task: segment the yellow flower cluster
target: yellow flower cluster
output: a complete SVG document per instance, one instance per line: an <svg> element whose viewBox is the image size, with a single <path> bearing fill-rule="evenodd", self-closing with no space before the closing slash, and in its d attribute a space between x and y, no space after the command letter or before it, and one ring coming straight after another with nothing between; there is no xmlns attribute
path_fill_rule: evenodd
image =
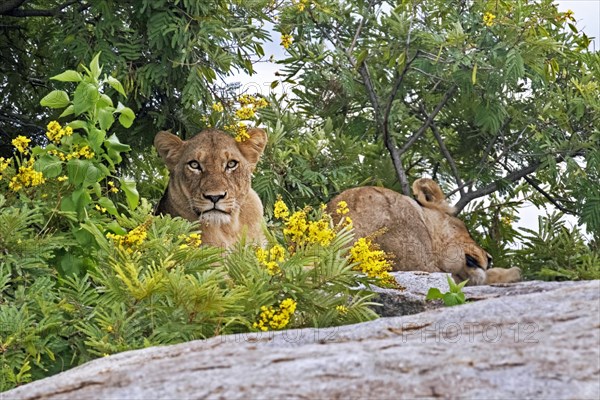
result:
<svg viewBox="0 0 600 400"><path fill-rule="evenodd" d="M119 235L111 233L107 233L106 237L112 240L120 247L125 249L129 253L133 253L132 247L141 245L147 237L147 227L145 223L133 229L125 235Z"/></svg>
<svg viewBox="0 0 600 400"><path fill-rule="evenodd" d="M375 278L379 278L385 281L393 279L389 272L392 269L384 251L380 250L367 238L359 238L350 250L351 260L357 264L356 269L359 269L369 277Z"/></svg>
<svg viewBox="0 0 600 400"><path fill-rule="evenodd" d="M200 247L201 243L202 243L201 236L199 233L192 233L188 235L179 235L178 237L179 239L185 241L178 247L181 249L190 248L188 247L196 248Z"/></svg>
<svg viewBox="0 0 600 400"><path fill-rule="evenodd" d="M221 102L217 102L212 105L212 109L217 112L223 112L224 110L223 104Z"/></svg>
<svg viewBox="0 0 600 400"><path fill-rule="evenodd" d="M348 308L346 306L342 305L338 305L337 307L336 305L336 310L339 314L344 315L348 313Z"/></svg>
<svg viewBox="0 0 600 400"><path fill-rule="evenodd" d="M309 2L309 0L300 0L298 1L292 1L293 4L296 4L297 10L300 12L304 11L304 10L306 6Z"/></svg>
<svg viewBox="0 0 600 400"><path fill-rule="evenodd" d="M112 181L108 181L108 185L109 187L108 191L112 193L118 193L119 191L119 189L115 187L115 183Z"/></svg>
<svg viewBox="0 0 600 400"><path fill-rule="evenodd" d="M17 136L16 138L12 140L12 144L19 152L24 154L28 154L28 150L27 149L31 141L30 139L23 136Z"/></svg>
<svg viewBox="0 0 600 400"><path fill-rule="evenodd" d="M86 145L80 148L76 145L73 146L73 151L67 154L63 152L56 149L50 150L49 149L48 154L56 156L62 161L67 161L73 159L79 159L84 158L89 159L94 158L95 154L90 147Z"/></svg>
<svg viewBox="0 0 600 400"><path fill-rule="evenodd" d="M278 274L281 270L279 264L285 260L285 250L281 245L276 244L268 251L259 247L256 251L256 256L260 264L264 265L271 276Z"/></svg>
<svg viewBox="0 0 600 400"><path fill-rule="evenodd" d="M235 134L235 141L238 142L242 142L250 138L246 124L242 122L238 122L237 124L227 125L223 128L227 131L232 132Z"/></svg>
<svg viewBox="0 0 600 400"><path fill-rule="evenodd" d="M291 35L287 34L283 34L281 37L281 42L280 44L286 49L287 49L291 46L293 39Z"/></svg>
<svg viewBox="0 0 600 400"><path fill-rule="evenodd" d="M235 115L238 119L243 120L249 120L254 118L255 116L255 112L253 108L249 107L242 107L237 110L236 109Z"/></svg>
<svg viewBox="0 0 600 400"><path fill-rule="evenodd" d="M483 17L483 24L489 27L493 25L494 24L494 20L496 17L495 15L489 12L486 12Z"/></svg>
<svg viewBox="0 0 600 400"><path fill-rule="evenodd" d="M331 227L331 220L330 215L323 211L321 218L316 221L309 221L307 218L307 212L309 208L295 212L290 216L289 210L286 204L279 197L274 206L274 214L275 218L282 219L285 223L283 233L293 242L297 245L301 245L305 243L319 244L324 247L328 246L335 237L335 232ZM323 204L322 209L326 208Z"/></svg>
<svg viewBox="0 0 600 400"><path fill-rule="evenodd" d="M35 171L33 166L34 162L34 159L29 159L26 164L20 166L18 173L12 178L9 184L9 189L10 189L16 192L24 187L32 187L40 185L46 182L42 172Z"/></svg>
<svg viewBox="0 0 600 400"><path fill-rule="evenodd" d="M281 329L287 326L296 309L297 304L292 298L285 298L280 304L277 310L271 306L270 307L262 306L258 322L253 323L253 327L261 330L262 331L268 331L269 329Z"/></svg>
<svg viewBox="0 0 600 400"><path fill-rule="evenodd" d="M279 196L278 198L274 205L274 217L276 218L286 220L289 216L289 210L287 206Z"/></svg>
<svg viewBox="0 0 600 400"><path fill-rule="evenodd" d="M94 208L102 213L106 213L107 211L108 210L104 207L99 206L101 205L96 204Z"/></svg>
<svg viewBox="0 0 600 400"><path fill-rule="evenodd" d="M258 109L266 107L269 105L268 101L261 97L257 97L245 94L244 95L239 96L238 101L242 107L246 107L251 106L256 109Z"/></svg>
<svg viewBox="0 0 600 400"><path fill-rule="evenodd" d="M349 213L347 202L343 201L341 201L337 203L336 213L341 216L346 214Z"/></svg>
<svg viewBox="0 0 600 400"><path fill-rule="evenodd" d="M68 176L64 175L63 175L59 177L57 177L57 181L62 182L66 181L68 180Z"/></svg>
<svg viewBox="0 0 600 400"><path fill-rule="evenodd" d="M2 180L2 175L3 171L7 169L9 166L12 160L10 159L5 159L4 157L0 157L0 180Z"/></svg>
<svg viewBox="0 0 600 400"><path fill-rule="evenodd" d="M73 130L71 127L67 126L63 129L60 124L56 121L51 121L47 126L47 130L46 135L50 141L59 144L63 136L70 136L73 134Z"/></svg>

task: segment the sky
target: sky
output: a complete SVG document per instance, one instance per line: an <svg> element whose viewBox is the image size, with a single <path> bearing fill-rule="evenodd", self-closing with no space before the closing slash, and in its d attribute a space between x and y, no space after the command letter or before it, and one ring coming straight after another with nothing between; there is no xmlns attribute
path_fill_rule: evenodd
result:
<svg viewBox="0 0 600 400"><path fill-rule="evenodd" d="M576 21L576 25L580 31L584 31L593 40L590 46L591 51L600 51L600 0L556 0L559 11L564 12L568 10L573 10ZM243 74L235 75L228 78L227 82L237 82L241 83L240 93L254 93L268 95L271 91L270 86L272 82L279 79L275 74L281 67L273 62L263 62L254 65L257 73L251 76ZM538 216L547 214L543 210L539 210L530 204L522 208L519 214L520 221L515 225L536 230L538 225ZM283 47L279 44L279 34L272 31L272 27L265 27L271 31L274 41L263 46L268 59L272 54L275 60L285 58ZM564 218L572 225L576 226L576 219L568 216ZM279 94L285 91L286 87L279 87L274 91ZM550 207L548 211L553 211Z"/></svg>

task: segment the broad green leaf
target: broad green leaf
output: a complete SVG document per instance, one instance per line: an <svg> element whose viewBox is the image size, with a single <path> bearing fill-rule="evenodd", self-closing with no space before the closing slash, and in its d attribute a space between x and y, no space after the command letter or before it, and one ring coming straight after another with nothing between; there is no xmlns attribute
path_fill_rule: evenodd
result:
<svg viewBox="0 0 600 400"><path fill-rule="evenodd" d="M64 91L58 90L54 90L40 100L40 105L47 107L54 108L63 108L68 106L70 101L68 94Z"/></svg>
<svg viewBox="0 0 600 400"><path fill-rule="evenodd" d="M89 133L88 136L88 141L90 146L93 150L94 152L98 153L101 149L102 143L105 141L106 131L95 128L92 128Z"/></svg>
<svg viewBox="0 0 600 400"><path fill-rule="evenodd" d="M131 210L135 210L139 203L139 194L137 190L135 181L128 179L124 178L120 178L119 180L121 184L120 188L124 191L128 205Z"/></svg>
<svg viewBox="0 0 600 400"><path fill-rule="evenodd" d="M441 292L438 288L430 288L426 296L426 299L429 300L441 299L443 296Z"/></svg>
<svg viewBox="0 0 600 400"><path fill-rule="evenodd" d="M105 130L111 129L110 128L114 122L115 119L113 115L113 110L115 110L111 107L106 107L104 108L100 108L98 111L98 119L101 129L107 131Z"/></svg>
<svg viewBox="0 0 600 400"><path fill-rule="evenodd" d="M106 82L114 89L119 93L126 97L126 94L124 89L121 83L115 78L111 76L106 77Z"/></svg>
<svg viewBox="0 0 600 400"><path fill-rule="evenodd" d="M90 71L92 76L96 82L99 78L101 73L101 68L99 64L99 59L101 52L98 52L94 58L92 60L90 64Z"/></svg>
<svg viewBox="0 0 600 400"><path fill-rule="evenodd" d="M54 76L49 79L60 81L63 82L79 82L83 79L80 73L76 71L72 70L67 70L60 74Z"/></svg>
<svg viewBox="0 0 600 400"><path fill-rule="evenodd" d="M114 216L118 216L117 208L116 207L113 202L113 201L106 197L100 197L98 201L98 205L101 207L106 209L110 214Z"/></svg>
<svg viewBox="0 0 600 400"><path fill-rule="evenodd" d="M72 115L74 111L74 109L73 105L69 105L61 114L59 117L60 118L62 118L69 115Z"/></svg>
<svg viewBox="0 0 600 400"><path fill-rule="evenodd" d="M75 115L79 115L84 112L88 111L94 108L97 100L99 99L100 95L96 86L92 84L84 82L81 82L76 89L74 95L73 101L74 111Z"/></svg>
<svg viewBox="0 0 600 400"><path fill-rule="evenodd" d="M73 120L68 123L68 126L75 130L84 128L83 129L87 130L87 122L82 120Z"/></svg>
<svg viewBox="0 0 600 400"><path fill-rule="evenodd" d="M36 160L35 164L37 170L41 171L46 178L54 178L60 175L62 171L62 161L54 156L48 155L44 155Z"/></svg>
<svg viewBox="0 0 600 400"><path fill-rule="evenodd" d="M121 112L119 116L119 121L120 123L123 127L128 128L132 125L135 118L135 116L134 112L130 108L126 107L125 108L121 110Z"/></svg>

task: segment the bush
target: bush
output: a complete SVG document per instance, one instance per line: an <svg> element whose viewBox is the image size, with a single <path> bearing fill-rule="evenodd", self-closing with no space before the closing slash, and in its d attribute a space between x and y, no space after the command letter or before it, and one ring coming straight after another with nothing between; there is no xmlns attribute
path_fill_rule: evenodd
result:
<svg viewBox="0 0 600 400"><path fill-rule="evenodd" d="M125 128L133 123L133 112L119 102L115 107L111 96L124 95L119 81L103 75L97 55L88 67L66 71L53 79L75 86L72 97L65 91L52 91L41 103L62 111L61 118L68 117L69 123L49 122L46 145L31 148L26 137L14 139L15 157L9 160L0 159L0 187L6 195L0 195L0 293L0 391L38 379L98 357L128 350L232 333L347 324L377 318L371 308L371 284L390 283L387 265L368 241L355 247L350 220L334 226L331 217L318 206L289 210L282 200L274 201L275 213L268 230L268 244L264 249L242 241L231 250L200 246L202 239L195 224L178 218L152 216L152 205L138 193L135 181L116 168L130 149L110 133L116 117ZM160 193L155 184L144 182L144 192ZM138 171L138 179L146 180L150 176ZM378 260L377 270L370 260Z"/></svg>

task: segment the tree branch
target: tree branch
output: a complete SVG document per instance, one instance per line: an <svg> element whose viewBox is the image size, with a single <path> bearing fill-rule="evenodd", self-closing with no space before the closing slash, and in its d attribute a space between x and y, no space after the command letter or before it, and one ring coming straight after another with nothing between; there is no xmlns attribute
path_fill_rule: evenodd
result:
<svg viewBox="0 0 600 400"><path fill-rule="evenodd" d="M423 124L408 140L399 151L401 155L406 152L414 143L417 139L421 137L423 133L427 130L434 119L441 110L446 104L449 100L457 88L454 84L444 95L444 96L440 102L433 111L427 118Z"/></svg>
<svg viewBox="0 0 600 400"><path fill-rule="evenodd" d="M435 122L432 121L430 126L436 140L441 150L443 155L448 162L453 175L462 197L465 193L464 186L455 162L449 151L445 145L444 141ZM423 111L427 116L427 114L423 109Z"/></svg>
<svg viewBox="0 0 600 400"><path fill-rule="evenodd" d="M6 0L0 4L0 15L2 15L6 14L6 13L16 9L28 0Z"/></svg>
<svg viewBox="0 0 600 400"><path fill-rule="evenodd" d="M542 161L537 160L530 165L519 170L508 173L506 176L484 187L468 193L461 197L454 207L456 208L456 214L460 213L469 202L473 200L490 194L498 190L500 185L499 181L507 181L512 183L517 181L536 171L542 164ZM571 151L567 154L557 156L555 160L557 163L565 161L565 156L573 157L584 154L583 150Z"/></svg>
<svg viewBox="0 0 600 400"><path fill-rule="evenodd" d="M8 3L18 4L15 7L8 8L10 5L3 4L0 8L0 15L4 15L16 17L48 17L57 16L62 11L66 8L70 6L79 2L79 0L70 0L61 5L58 6L53 9L48 9L44 10L38 9L20 9L18 8L26 2L26 0L12 0ZM7 11L1 12L2 8L7 8Z"/></svg>

